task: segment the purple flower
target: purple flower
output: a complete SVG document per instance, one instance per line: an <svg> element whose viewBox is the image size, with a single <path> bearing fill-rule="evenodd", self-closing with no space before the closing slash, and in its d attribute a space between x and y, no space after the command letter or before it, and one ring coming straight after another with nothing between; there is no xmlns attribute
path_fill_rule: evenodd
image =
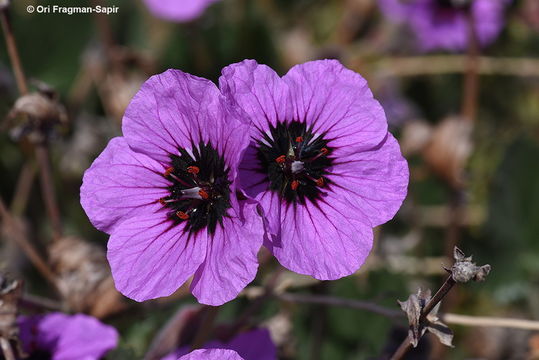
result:
<svg viewBox="0 0 539 360"><path fill-rule="evenodd" d="M398 143L388 131L383 109L373 97L365 81L360 75L345 68L336 60L315 61L295 66L282 79L270 68L249 60L226 67L219 82L223 93L242 108L252 119L251 143L240 166L241 185L246 194L259 202L265 214L268 232L265 244L285 267L296 272L309 275L322 280L336 279L351 274L361 266L371 250L373 239L372 228L391 219L399 208L407 192L408 176L408 165L401 155Z"/></svg>
<svg viewBox="0 0 539 360"><path fill-rule="evenodd" d="M379 0L379 5L384 14L395 21L406 23L412 28L422 49L426 51L441 49L457 51L467 48L469 39L469 30L467 20L467 12L471 11L474 21L475 29L480 45L485 46L491 43L496 39L504 25L504 9L511 0L475 0L470 4L465 0Z"/></svg>
<svg viewBox="0 0 539 360"><path fill-rule="evenodd" d="M205 344L202 348L206 349L226 349L235 351L245 360L276 360L276 349L274 344L267 329L256 329L238 335L228 342L223 342L215 340ZM180 348L173 353L168 355L160 360L176 360L178 357L188 353L190 349L188 346Z"/></svg>
<svg viewBox="0 0 539 360"><path fill-rule="evenodd" d="M97 360L116 347L118 342L118 332L112 327L101 323L96 319L87 315L79 314L70 316L62 313L52 313L47 315L29 316L20 316L18 320L20 331L20 337L24 351L32 358L40 358L56 360Z"/></svg>
<svg viewBox="0 0 539 360"><path fill-rule="evenodd" d="M256 256L262 242L263 228L252 204L239 204L236 194L237 167L249 140L244 135L250 129L225 102L217 87L210 81L175 70L169 70L146 81L129 105L123 119L123 137L114 138L86 172L81 189L81 204L95 227L111 235L108 244L108 258L117 289L127 296L138 301L170 295L192 276L191 290L201 303L219 305L234 298L255 276L258 265Z"/></svg>
<svg viewBox="0 0 539 360"><path fill-rule="evenodd" d="M230 350L222 349L199 349L201 350L196 350L186 355L177 358L177 360L245 360L234 351Z"/></svg>
<svg viewBox="0 0 539 360"><path fill-rule="evenodd" d="M207 7L219 0L144 0L144 1L149 9L155 16L169 21L178 22L184 22L196 19L202 14Z"/></svg>

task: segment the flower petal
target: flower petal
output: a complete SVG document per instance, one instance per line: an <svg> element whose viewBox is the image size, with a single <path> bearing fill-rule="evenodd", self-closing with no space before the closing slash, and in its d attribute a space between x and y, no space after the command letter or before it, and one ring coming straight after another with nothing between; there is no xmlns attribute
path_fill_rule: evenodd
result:
<svg viewBox="0 0 539 360"><path fill-rule="evenodd" d="M161 74L153 76L144 83L127 108L123 120L123 133L132 149L145 154L163 163L169 163L171 154L178 154L178 148L191 149L201 142L213 144L220 153L224 155L229 166L234 167L248 143L248 138L242 135L248 132L247 121L242 122L238 113L228 106L217 88L211 81L184 73L178 70L168 70Z"/></svg>
<svg viewBox="0 0 539 360"><path fill-rule="evenodd" d="M345 157L338 157L328 178L332 181L331 190L337 196L346 197L353 207L349 210L362 214L362 218L367 218L372 227L382 224L393 218L406 196L409 177L409 171L407 163L401 154L399 144L389 132L387 138L379 147L368 151L361 152Z"/></svg>
<svg viewBox="0 0 539 360"><path fill-rule="evenodd" d="M257 254L262 244L263 234L263 229L260 217L256 212L256 204L244 204L244 221L242 221L234 209L229 210L230 217L223 219L223 226L217 226L215 234L208 240L205 260L195 274L191 287L191 291L201 303L217 306L234 299L243 288L255 278L258 267Z"/></svg>
<svg viewBox="0 0 539 360"><path fill-rule="evenodd" d="M78 314L71 316L61 313L53 313L43 316L19 317L20 335L25 351L30 353L36 349L50 352L53 360L77 360L81 359L92 360L100 359L107 352L117 346L118 336L116 329L100 322L95 318L82 314Z"/></svg>
<svg viewBox="0 0 539 360"><path fill-rule="evenodd" d="M80 192L81 203L92 224L98 229L110 234L119 223L135 214L152 214L162 207L158 202L158 199L168 194L168 182L161 174L164 169L159 163L143 154L137 153L131 150L124 138L119 137L111 140L105 149L84 174L83 181Z"/></svg>
<svg viewBox="0 0 539 360"><path fill-rule="evenodd" d="M345 148L350 154L377 146L384 138L387 132L387 123L384 112L380 104L374 99L365 79L358 74L346 68L336 60L320 60L294 66L283 78L289 87L293 103L294 118L305 122L314 126L314 133L327 133L326 138L332 140L327 144L333 148Z"/></svg>
<svg viewBox="0 0 539 360"><path fill-rule="evenodd" d="M220 349L201 349L200 350L196 350L177 359L180 360L245 360L239 356L236 352L232 350Z"/></svg>
<svg viewBox="0 0 539 360"><path fill-rule="evenodd" d="M113 327L100 323L97 319L83 314L78 314L70 317L69 323L64 327L56 347L53 360L77 360L81 359L90 360L96 360L100 359L109 351L116 347L118 342L118 333Z"/></svg>
<svg viewBox="0 0 539 360"><path fill-rule="evenodd" d="M332 197L314 204L309 202L305 205L292 205L282 204L276 195L270 192L265 192L260 198L260 203L266 212L271 238L266 244L283 266L295 272L312 276L320 280L334 280L352 274L363 264L372 247L373 237L372 229L365 219L358 218L356 213L350 211L352 205L348 199Z"/></svg>
<svg viewBox="0 0 539 360"><path fill-rule="evenodd" d="M234 350L246 360L276 360L277 358L275 345L272 340L269 331L266 329L261 328L242 333L235 337L226 347Z"/></svg>
<svg viewBox="0 0 539 360"><path fill-rule="evenodd" d="M202 231L193 236L183 232L185 225L180 224L175 227L163 212L162 216L151 215L134 217L125 221L118 226L112 234L108 243L108 257L116 287L123 294L137 301L141 301L170 295L180 287L196 270L204 260L208 241L206 232Z"/></svg>
<svg viewBox="0 0 539 360"><path fill-rule="evenodd" d="M258 135L260 130L264 131L268 129L270 124L274 125L279 121L287 121L291 120L293 116L290 97L287 85L272 69L265 65L261 65L253 60L246 60L227 66L222 71L222 75L219 80L219 85L222 92L228 99L241 107L247 114L254 125L253 135Z"/></svg>
<svg viewBox="0 0 539 360"><path fill-rule="evenodd" d="M208 6L217 1L218 0L192 0L180 2L177 0L144 0L144 1L151 12L158 17L166 20L178 22L183 22L192 20L200 16Z"/></svg>

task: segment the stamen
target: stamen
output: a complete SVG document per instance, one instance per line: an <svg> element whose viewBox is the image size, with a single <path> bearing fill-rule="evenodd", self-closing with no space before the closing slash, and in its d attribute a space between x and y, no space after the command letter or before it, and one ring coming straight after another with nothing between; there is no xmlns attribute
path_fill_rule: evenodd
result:
<svg viewBox="0 0 539 360"><path fill-rule="evenodd" d="M201 199L203 198L201 194L202 191L204 191L199 188L201 187L194 187L192 188L181 190L181 194L182 194L184 198L188 198Z"/></svg>
<svg viewBox="0 0 539 360"><path fill-rule="evenodd" d="M167 203L166 198L161 198L158 200L161 205L166 206Z"/></svg>
<svg viewBox="0 0 539 360"><path fill-rule="evenodd" d="M182 211L177 211L176 214L180 219L185 220L189 219L189 214L186 213Z"/></svg>
<svg viewBox="0 0 539 360"><path fill-rule="evenodd" d="M201 189L200 189L198 193L202 199L206 200L209 199L209 195L205 190Z"/></svg>
<svg viewBox="0 0 539 360"><path fill-rule="evenodd" d="M304 163L301 161L293 161L291 165L291 172L294 174L296 174L302 171L303 171L304 167Z"/></svg>
<svg viewBox="0 0 539 360"><path fill-rule="evenodd" d="M329 152L329 150L328 149L324 147L325 148L320 149L320 154L323 156L327 155Z"/></svg>
<svg viewBox="0 0 539 360"><path fill-rule="evenodd" d="M277 163L282 164L286 161L286 156L284 155L282 155L278 157L275 160Z"/></svg>
<svg viewBox="0 0 539 360"><path fill-rule="evenodd" d="M325 182L323 177L319 177L321 178L316 179L315 184L319 187L323 187L325 184Z"/></svg>
<svg viewBox="0 0 539 360"><path fill-rule="evenodd" d="M173 167L169 167L165 170L164 175L166 177L167 177L171 175L171 174L175 169Z"/></svg>
<svg viewBox="0 0 539 360"><path fill-rule="evenodd" d="M296 137L295 141L298 143L303 142L303 140L304 140L302 136L297 136L299 137Z"/></svg>
<svg viewBox="0 0 539 360"><path fill-rule="evenodd" d="M295 191L296 191L299 185L299 181L295 180L294 179L291 183L291 189Z"/></svg>
<svg viewBox="0 0 539 360"><path fill-rule="evenodd" d="M199 173L200 171L199 167L195 166L191 166L187 167L187 172L195 175Z"/></svg>

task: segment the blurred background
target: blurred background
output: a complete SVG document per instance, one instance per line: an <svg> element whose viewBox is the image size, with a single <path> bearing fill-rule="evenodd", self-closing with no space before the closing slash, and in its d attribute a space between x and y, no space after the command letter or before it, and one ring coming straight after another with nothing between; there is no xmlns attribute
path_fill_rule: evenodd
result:
<svg viewBox="0 0 539 360"><path fill-rule="evenodd" d="M237 323L256 300L260 305L246 322L268 327L279 350L279 358L305 360L378 359L392 352L408 332L403 319L338 305L305 304L300 295L361 300L399 311L396 299L404 300L421 287L436 290L447 276L442 266L451 266L454 244L480 264L489 263L493 269L486 282L458 285L444 301L441 311L454 314L539 320L539 0L514 0L505 8L503 28L495 41L477 54L419 50L411 30L386 18L375 0L222 0L211 5L197 18L180 24L155 17L141 0L90 1L91 5L118 6L116 14L29 14L27 5L90 6L86 0L13 0L10 9L11 25L31 92L44 95L55 120L43 119L39 132L18 115L31 113L35 105L16 102L20 95L4 42L0 47L0 193L10 215L3 213L0 268L25 280L25 295L49 307L88 312L115 326L121 334L121 344L107 359L140 359L178 311L195 300L184 288L170 298L138 304L117 295L112 285L104 255L107 237L90 224L79 203L79 189L83 173L112 137L121 135L121 117L132 96L149 76L172 67L216 82L223 67L250 57L284 75L291 66L314 59L335 58L367 79L375 97L383 104L392 133L398 138L411 171L408 199L394 219L376 230L375 247L366 265L353 275L334 282L321 282L284 271L276 281L277 295L258 301L279 265L262 250L260 257L264 264L255 282L237 299L221 307L216 322L224 326ZM455 333L454 348L444 348L435 337L426 336L409 359L539 359L539 331L454 324L446 320ZM465 79L476 76L479 88L473 119L461 120ZM51 217L50 188L54 188L62 230L59 234ZM50 157L51 182L48 188L40 180L42 155ZM49 265L41 267L20 247L29 242L37 255ZM45 153L33 150L35 142L46 142Z"/></svg>

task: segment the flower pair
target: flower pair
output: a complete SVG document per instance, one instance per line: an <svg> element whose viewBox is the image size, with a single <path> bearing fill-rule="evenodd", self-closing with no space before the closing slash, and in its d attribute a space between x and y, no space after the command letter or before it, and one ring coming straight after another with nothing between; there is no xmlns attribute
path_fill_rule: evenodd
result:
<svg viewBox="0 0 539 360"><path fill-rule="evenodd" d="M81 202L93 225L111 235L108 245L108 257L117 288L125 295L139 301L169 295L194 274L190 289L201 303L219 305L234 298L257 274L257 251L263 243L287 269L324 280L341 278L357 270L370 252L373 238L372 228L391 219L405 198L408 180L408 169L397 142L388 131L384 113L362 77L333 60L315 61L296 66L281 78L269 67L247 60L224 68L218 88L210 81L173 70L151 77L141 88L127 109L123 121L123 137L114 138L85 174L81 191Z"/></svg>

